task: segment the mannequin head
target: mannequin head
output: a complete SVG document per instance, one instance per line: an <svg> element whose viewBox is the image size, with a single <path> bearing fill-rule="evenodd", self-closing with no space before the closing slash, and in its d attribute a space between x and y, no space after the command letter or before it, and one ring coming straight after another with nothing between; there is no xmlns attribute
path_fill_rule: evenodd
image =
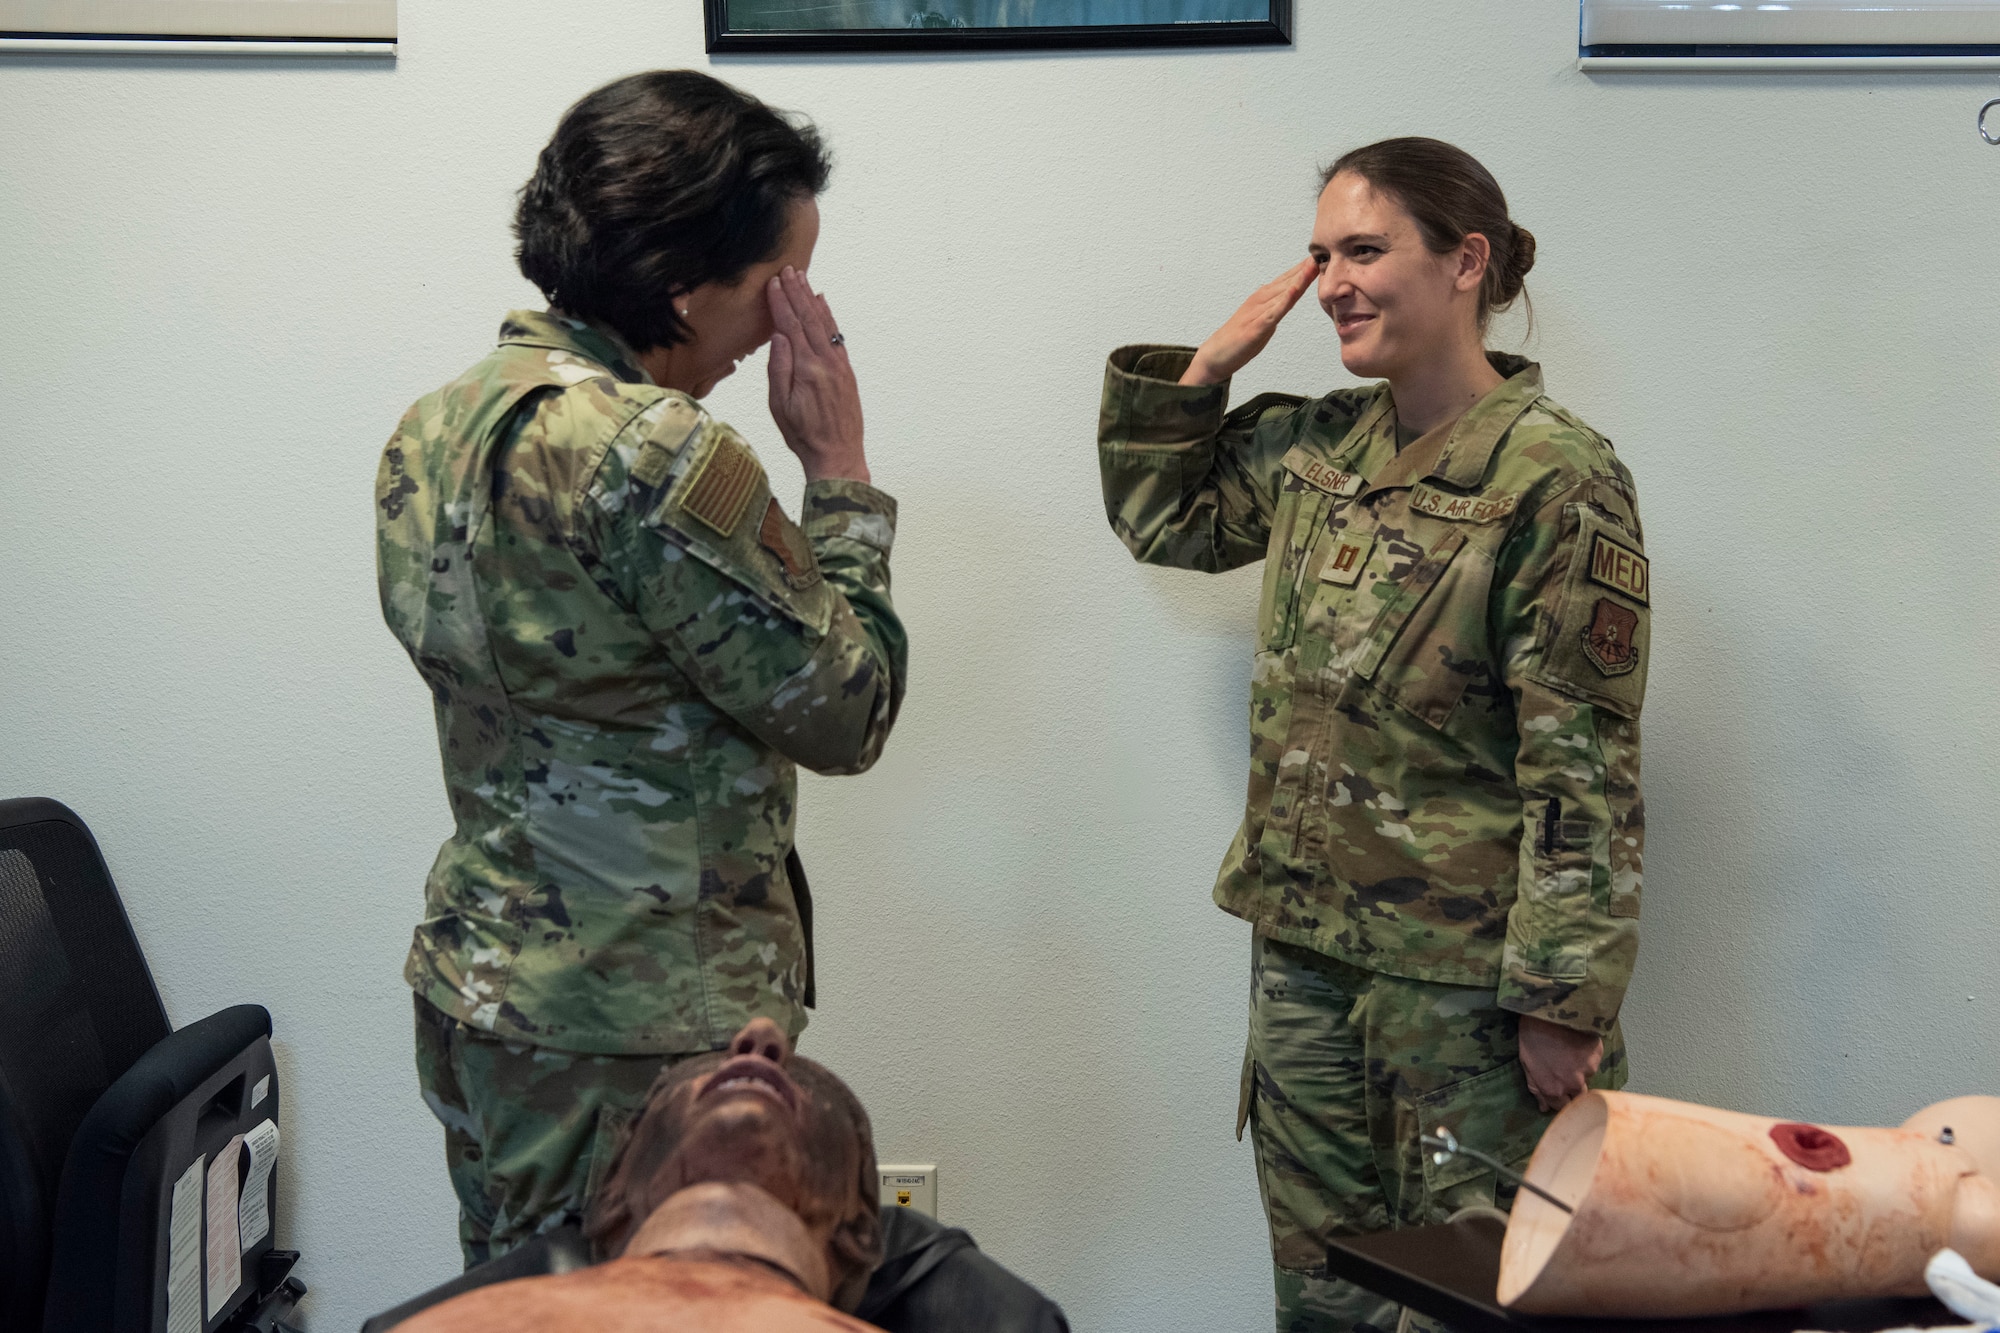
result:
<svg viewBox="0 0 2000 1333"><path fill-rule="evenodd" d="M869 1118L847 1085L823 1067L793 1055L784 1033L767 1018L746 1025L726 1050L683 1062L660 1074L591 1208L585 1231L605 1258L665 1249L671 1236L720 1213L789 1255L808 1250L807 1262L795 1264L817 1297L851 1310L880 1257L879 1183Z"/></svg>

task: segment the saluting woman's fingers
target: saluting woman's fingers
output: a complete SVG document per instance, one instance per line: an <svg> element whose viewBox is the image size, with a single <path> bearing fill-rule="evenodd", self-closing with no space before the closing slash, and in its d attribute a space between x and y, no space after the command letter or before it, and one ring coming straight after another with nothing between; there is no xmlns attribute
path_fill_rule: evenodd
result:
<svg viewBox="0 0 2000 1333"><path fill-rule="evenodd" d="M806 342L806 333L790 295L784 284L782 276L774 276L767 286L768 303L773 317L775 333L787 337L797 346Z"/></svg>
<svg viewBox="0 0 2000 1333"><path fill-rule="evenodd" d="M1318 267L1316 261L1309 258L1293 266L1271 284L1274 314L1278 319L1290 311L1314 281Z"/></svg>
<svg viewBox="0 0 2000 1333"><path fill-rule="evenodd" d="M804 275L788 266L780 276L785 294L814 353L830 357L835 349L830 340L834 332L830 315L823 313L822 305L812 290Z"/></svg>

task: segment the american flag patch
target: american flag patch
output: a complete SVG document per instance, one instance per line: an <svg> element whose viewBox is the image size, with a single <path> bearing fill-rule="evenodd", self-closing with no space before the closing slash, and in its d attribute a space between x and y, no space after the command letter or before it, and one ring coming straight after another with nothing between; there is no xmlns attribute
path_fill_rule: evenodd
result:
<svg viewBox="0 0 2000 1333"><path fill-rule="evenodd" d="M746 446L731 435L723 434L705 458L698 463L683 484L679 508L726 538L733 533L763 476L760 464Z"/></svg>

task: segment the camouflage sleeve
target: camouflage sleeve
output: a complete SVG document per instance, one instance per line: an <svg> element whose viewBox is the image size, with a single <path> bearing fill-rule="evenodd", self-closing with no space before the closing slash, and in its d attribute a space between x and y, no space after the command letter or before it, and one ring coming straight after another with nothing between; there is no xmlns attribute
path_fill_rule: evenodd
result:
<svg viewBox="0 0 2000 1333"><path fill-rule="evenodd" d="M1176 383L1194 353L1192 348L1136 345L1113 351L1107 365L1098 433L1099 460L1106 513L1113 530L1141 562L1212 572L1239 567L1264 557L1276 504L1281 459L1293 443L1299 397L1263 394L1225 415L1230 384L1195 387Z"/></svg>
<svg viewBox="0 0 2000 1333"><path fill-rule="evenodd" d="M801 528L784 513L753 453L730 428L699 413L692 428L669 417L658 423L672 440L643 438L607 459L614 472L621 456L630 456L629 504L611 503L616 550L628 569L637 610L667 652L707 699L781 754L818 773L856 773L868 769L880 754L903 699L907 660L906 635L890 599L888 562L897 513L894 499L862 482L832 481L808 485ZM602 488L607 496L618 492L613 478Z"/></svg>
<svg viewBox="0 0 2000 1333"><path fill-rule="evenodd" d="M1518 720L1516 779L1524 804L1517 895L1510 913L1498 999L1503 1008L1581 1030L1606 1034L1618 1015L1637 954L1644 823L1640 776L1640 716L1650 638L1647 577L1635 502L1627 486L1608 478L1591 478L1542 505L1503 550L1496 573L1496 633Z"/></svg>

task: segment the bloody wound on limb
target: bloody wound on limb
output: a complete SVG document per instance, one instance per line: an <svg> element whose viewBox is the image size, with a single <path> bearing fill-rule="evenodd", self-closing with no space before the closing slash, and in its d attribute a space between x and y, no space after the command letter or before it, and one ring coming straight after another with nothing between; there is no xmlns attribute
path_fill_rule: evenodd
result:
<svg viewBox="0 0 2000 1333"><path fill-rule="evenodd" d="M1839 1137L1820 1127L1796 1122L1787 1122L1773 1125L1768 1134L1787 1158L1808 1169L1823 1172L1830 1171L1849 1165L1852 1159L1849 1150Z"/></svg>

